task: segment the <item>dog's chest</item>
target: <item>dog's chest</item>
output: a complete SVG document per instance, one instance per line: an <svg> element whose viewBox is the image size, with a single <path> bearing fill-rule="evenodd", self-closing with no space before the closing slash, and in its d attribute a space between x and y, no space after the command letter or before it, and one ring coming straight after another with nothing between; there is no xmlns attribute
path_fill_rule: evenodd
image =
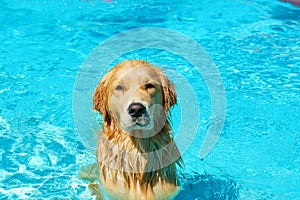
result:
<svg viewBox="0 0 300 200"><path fill-rule="evenodd" d="M152 179L156 179L155 183L150 183L151 180L143 179L142 176L145 176L145 171L149 165L148 158L146 155L139 153L137 149L132 148L131 140L123 142L124 146L117 145L111 141L101 138L99 143L97 152L98 164L100 175L99 179L104 190L112 199L129 200L141 199L142 200L155 200L172 199L177 194L179 187L172 182L168 182L162 178L158 172L152 172ZM125 145L129 145L129 148Z"/></svg>

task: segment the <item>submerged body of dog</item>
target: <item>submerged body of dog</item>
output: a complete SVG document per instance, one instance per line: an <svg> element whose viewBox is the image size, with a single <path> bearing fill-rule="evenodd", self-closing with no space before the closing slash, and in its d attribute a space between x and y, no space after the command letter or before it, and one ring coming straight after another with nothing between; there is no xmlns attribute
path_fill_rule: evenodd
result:
<svg viewBox="0 0 300 200"><path fill-rule="evenodd" d="M97 157L99 174L98 178L101 184L101 188L111 199L132 199L155 200L170 199L174 198L179 190L179 184L176 169L176 164L182 165L182 161L179 152L173 140L170 124L167 118L168 111L176 102L176 95L173 84L167 78L162 71L147 62L138 60L131 60L122 62L107 73L102 79L94 94L94 109L100 112L103 117L103 127L97 149ZM97 195L97 191L93 193Z"/></svg>

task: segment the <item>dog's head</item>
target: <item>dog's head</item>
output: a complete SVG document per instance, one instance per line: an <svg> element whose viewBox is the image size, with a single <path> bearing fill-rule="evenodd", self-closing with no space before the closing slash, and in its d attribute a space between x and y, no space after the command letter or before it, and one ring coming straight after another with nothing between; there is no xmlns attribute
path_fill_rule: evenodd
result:
<svg viewBox="0 0 300 200"><path fill-rule="evenodd" d="M94 103L94 109L100 112L103 116L104 123L108 125L112 123L119 125L124 130L128 131L138 129L151 129L155 126L165 120L165 118L169 110L176 102L176 92L172 83L161 70L147 62L138 60L123 61L113 68L103 77L95 91L93 99Z"/></svg>

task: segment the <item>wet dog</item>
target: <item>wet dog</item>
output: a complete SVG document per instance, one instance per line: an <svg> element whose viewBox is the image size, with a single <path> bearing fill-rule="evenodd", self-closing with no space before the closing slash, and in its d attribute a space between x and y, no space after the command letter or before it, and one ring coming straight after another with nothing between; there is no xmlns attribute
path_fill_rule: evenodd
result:
<svg viewBox="0 0 300 200"><path fill-rule="evenodd" d="M177 173L176 165L182 166L182 160L176 144L174 142L168 115L169 109L176 104L176 92L173 84L160 69L147 62L139 60L129 60L120 63L109 71L101 80L94 93L93 101L95 110L101 113L103 119L102 130L97 150L97 164L91 165L82 169L81 173L81 177L93 181L96 179L100 181L100 185L101 191L111 199L137 199L150 200L173 199L179 191L179 184ZM93 193L98 199L102 198L98 185L93 182L89 185Z"/></svg>

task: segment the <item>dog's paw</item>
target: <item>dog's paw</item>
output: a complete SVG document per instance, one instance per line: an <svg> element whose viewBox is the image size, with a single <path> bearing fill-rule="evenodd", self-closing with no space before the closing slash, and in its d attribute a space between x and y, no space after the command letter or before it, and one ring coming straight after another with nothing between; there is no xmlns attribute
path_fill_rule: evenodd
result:
<svg viewBox="0 0 300 200"><path fill-rule="evenodd" d="M90 182L90 185L89 183L88 188L92 196L95 196L95 199L98 200L103 200L103 198L102 193L101 193L99 184L98 184L94 182Z"/></svg>
<svg viewBox="0 0 300 200"><path fill-rule="evenodd" d="M98 173L99 175L97 163L95 163L85 166L81 167L79 172L78 175L81 178L92 182L93 181L98 180Z"/></svg>

